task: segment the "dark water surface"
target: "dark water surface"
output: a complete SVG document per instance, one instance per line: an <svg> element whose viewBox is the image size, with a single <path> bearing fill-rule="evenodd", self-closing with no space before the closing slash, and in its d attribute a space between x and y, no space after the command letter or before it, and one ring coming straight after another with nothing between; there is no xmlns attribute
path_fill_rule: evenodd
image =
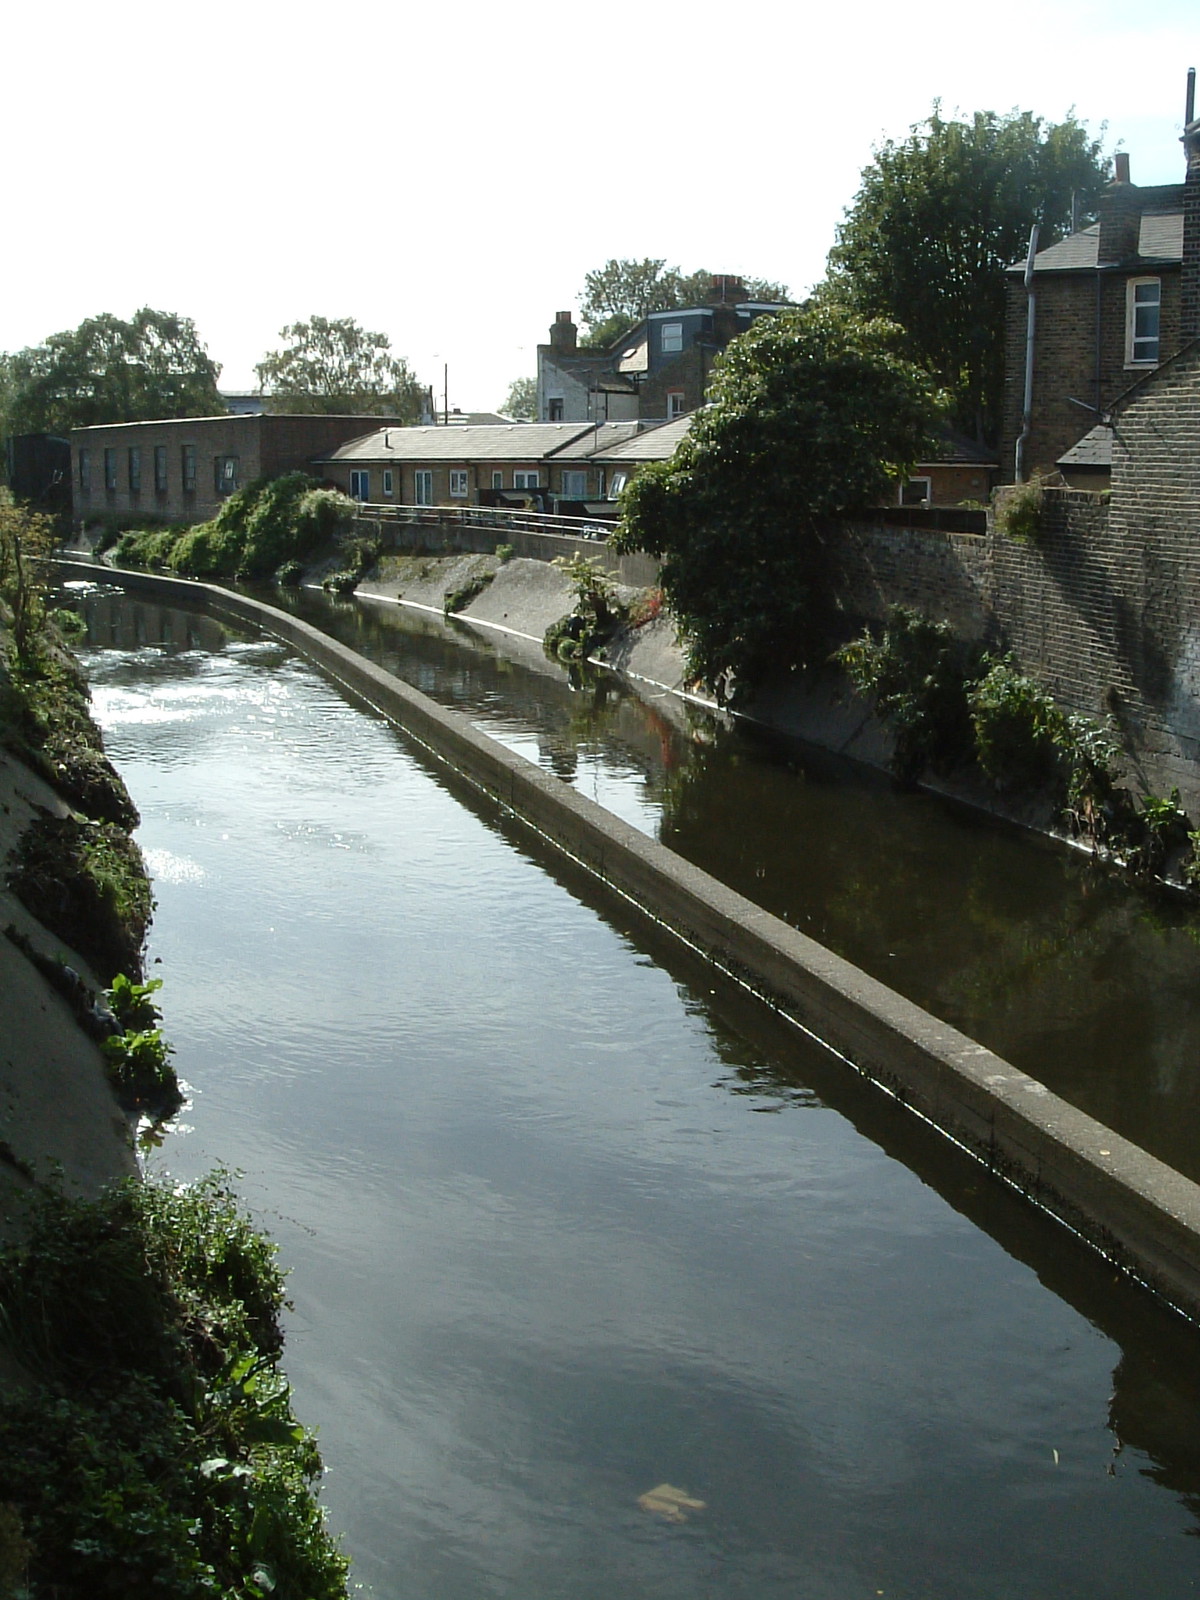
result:
<svg viewBox="0 0 1200 1600"><path fill-rule="evenodd" d="M162 959L167 1023L195 1104L154 1160L185 1179L221 1160L244 1170L242 1189L293 1267L288 1363L301 1415L321 1425L327 1502L369 1591L388 1600L693 1600L959 1600L1200 1594L1200 1372L1197 1343L1048 1224L668 945L651 947L564 870L485 822L384 724L354 708L280 645L239 641L177 613L98 600L87 661L99 721L138 804L158 905L151 955ZM751 877L783 798L717 779L715 768L778 770L754 745L729 757L722 733L613 696L607 709L526 668L429 638L406 677L443 677L442 690L648 828L661 807L668 841L729 831ZM959 894L981 950L964 952L955 992L974 1005L986 979L1062 964L1038 933L1023 968L1002 906L971 922L978 892L965 874ZM849 836L818 822L815 798L841 778L824 768L790 773L787 830L849 873ZM914 835L884 883L881 844L861 869L863 927L900 929L908 918L884 906L887 881L928 902ZM903 800L871 784L833 796L869 839ZM666 1481L705 1504L676 1524L638 1506L639 1495ZM915 910L899 960L918 971L921 949L954 947ZM1111 944L1122 911L1102 885L1099 926ZM768 884L778 898L800 897L791 864ZM818 937L832 910L790 907ZM836 925L856 924L846 882ZM994 836L960 823L987 858ZM701 828L699 803L725 808Z"/></svg>

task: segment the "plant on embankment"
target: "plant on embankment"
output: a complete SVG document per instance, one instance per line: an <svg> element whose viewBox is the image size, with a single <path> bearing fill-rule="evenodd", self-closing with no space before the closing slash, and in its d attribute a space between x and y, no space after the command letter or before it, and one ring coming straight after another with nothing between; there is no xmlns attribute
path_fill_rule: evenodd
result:
<svg viewBox="0 0 1200 1600"><path fill-rule="evenodd" d="M360 539L348 544L343 551L344 566L328 575L322 580L322 587L337 594L350 594L378 563L382 548L378 540Z"/></svg>
<svg viewBox="0 0 1200 1600"><path fill-rule="evenodd" d="M171 570L193 577L263 578L271 575L287 562L302 560L334 538L353 518L356 503L337 491L317 487L306 473L294 472L276 478L260 478L229 496L213 520L184 530L128 532L117 541L115 556L118 564Z"/></svg>
<svg viewBox="0 0 1200 1600"><path fill-rule="evenodd" d="M20 1242L0 1250L0 1337L24 1376L0 1396L0 1572L15 1576L14 1594L33 1600L118 1600L157 1593L178 1600L345 1600L347 1563L327 1531L311 1487L321 1468L315 1443L293 1416L289 1388L278 1366L284 1293L273 1244L241 1212L224 1173L187 1188L129 1179L89 1203L46 1191L31 1199Z"/></svg>
<svg viewBox="0 0 1200 1600"><path fill-rule="evenodd" d="M28 911L63 942L82 956L102 979L111 982L118 972L141 974L142 951L152 912L150 885L140 851L126 830L113 823L93 823L73 815L64 817L39 817L26 829L9 864L8 885Z"/></svg>
<svg viewBox="0 0 1200 1600"><path fill-rule="evenodd" d="M932 379L904 355L902 331L893 323L862 319L836 306L822 305L759 319L717 361L708 399L670 461L650 465L623 491L621 522L609 544L616 552L643 550L661 558L660 583L686 646L689 677L708 685L720 699L742 697L771 672L816 663L828 650L825 622L826 585L822 520L885 501L893 480L931 447L941 404Z"/></svg>
<svg viewBox="0 0 1200 1600"><path fill-rule="evenodd" d="M616 583L599 558L576 554L569 557L556 557L552 563L570 582L574 601L571 612L551 625L543 636L543 647L548 654L567 664L585 661L600 650L625 620L626 613L618 598Z"/></svg>
<svg viewBox="0 0 1200 1600"><path fill-rule="evenodd" d="M868 630L835 653L857 692L873 701L876 712L895 734L893 768L904 781L915 782L927 768L944 774L968 759L972 752L972 732L967 690L970 674L966 652L946 622L933 622L907 607L894 607L878 638Z"/></svg>
<svg viewBox="0 0 1200 1600"><path fill-rule="evenodd" d="M448 617L461 611L488 588L495 578L495 573L490 571L475 573L462 584L445 595L443 602L443 615Z"/></svg>

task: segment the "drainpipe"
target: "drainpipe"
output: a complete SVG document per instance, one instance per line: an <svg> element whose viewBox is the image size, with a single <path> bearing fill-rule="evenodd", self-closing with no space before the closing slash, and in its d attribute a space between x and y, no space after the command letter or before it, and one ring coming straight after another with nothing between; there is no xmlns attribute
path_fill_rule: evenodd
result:
<svg viewBox="0 0 1200 1600"><path fill-rule="evenodd" d="M1034 266L1039 230L1036 222L1031 229L1024 282L1027 295L1027 320L1022 430L1015 445L1015 480L1019 483L1025 481L1025 448L1032 430L1032 405L1036 312L1036 294L1034 286Z"/></svg>

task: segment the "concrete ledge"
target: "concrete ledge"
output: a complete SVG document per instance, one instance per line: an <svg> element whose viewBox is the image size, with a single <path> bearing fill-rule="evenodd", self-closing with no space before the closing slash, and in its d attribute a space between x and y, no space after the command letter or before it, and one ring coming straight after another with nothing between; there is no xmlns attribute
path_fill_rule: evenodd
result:
<svg viewBox="0 0 1200 1600"><path fill-rule="evenodd" d="M301 620L229 591L185 580L63 563L76 575L118 583L130 592L253 627L287 642L459 774L502 813L517 818L643 914L678 937L962 1147L1183 1314L1200 1321L1200 1187L1047 1090L1045 1086L725 886L545 772L473 729L463 716L446 709Z"/></svg>

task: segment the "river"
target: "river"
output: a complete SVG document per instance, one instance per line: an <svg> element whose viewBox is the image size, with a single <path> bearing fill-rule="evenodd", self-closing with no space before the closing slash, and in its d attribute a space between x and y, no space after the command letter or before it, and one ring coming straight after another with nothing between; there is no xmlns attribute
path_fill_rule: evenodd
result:
<svg viewBox="0 0 1200 1600"><path fill-rule="evenodd" d="M102 596L91 602L87 666L107 743L137 802L158 904L150 956L163 964L166 1021L194 1101L151 1163L184 1180L224 1161L293 1269L287 1362L301 1416L320 1425L329 1511L369 1592L388 1600L614 1600L617 1596L731 1600L987 1600L1200 1594L1200 1375L1195 1338L955 1153L668 944L656 945L519 834L492 827L388 725L352 706L282 645L229 637L212 624ZM812 763L619 693L572 692L557 678L418 626L405 675L440 686L509 739L674 844L731 834L746 873L811 931L855 926L851 891L804 906L791 872L756 876L778 805L807 852L846 866L851 834L872 842L859 873L862 926L892 926L905 971L921 969L921 945L950 939L921 922L921 828L930 853L942 848L932 819L904 839L904 871L882 873L883 832L912 799L814 756ZM702 1503L671 1520L639 1500L664 1482ZM985 858L1012 840L944 808ZM990 908L985 919L1003 953L1030 941ZM813 808L821 793L846 826L828 837ZM740 791L717 767L779 775ZM1095 879L1107 938L1119 902ZM890 912L883 903L897 884L911 898Z"/></svg>

